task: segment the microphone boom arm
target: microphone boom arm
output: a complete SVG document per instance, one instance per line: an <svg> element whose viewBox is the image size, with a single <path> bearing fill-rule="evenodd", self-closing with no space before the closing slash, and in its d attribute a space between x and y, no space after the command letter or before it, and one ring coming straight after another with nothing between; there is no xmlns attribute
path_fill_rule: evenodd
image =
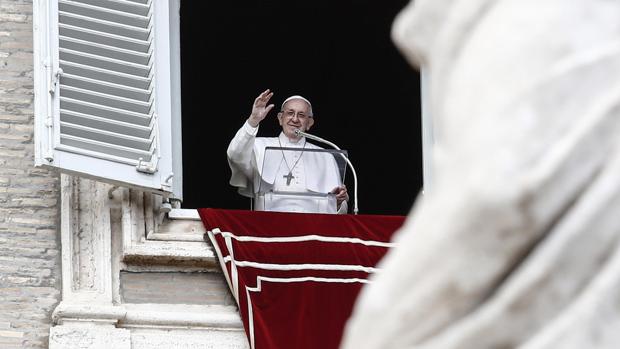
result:
<svg viewBox="0 0 620 349"><path fill-rule="evenodd" d="M356 172L354 167L348 158L348 157L341 153L338 153L346 162L351 169L353 174L354 180L354 201L353 199L354 205L353 212L356 216L359 212L358 205L358 198L357 194L358 188L358 184ZM337 150L341 150L342 149L335 144L322 138L305 132L297 129L294 131L297 136L301 135L306 137L328 145Z"/></svg>

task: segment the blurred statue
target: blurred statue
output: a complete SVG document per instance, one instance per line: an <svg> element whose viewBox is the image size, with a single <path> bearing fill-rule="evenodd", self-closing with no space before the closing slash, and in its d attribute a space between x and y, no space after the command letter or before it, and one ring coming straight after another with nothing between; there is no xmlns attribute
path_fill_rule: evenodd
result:
<svg viewBox="0 0 620 349"><path fill-rule="evenodd" d="M620 338L620 0L416 0L401 12L393 25L393 38L408 60L429 75L430 109L434 124L433 185L415 204L408 221L395 238L399 245L380 263L383 270L361 294L343 340L343 348L442 348L618 348Z"/></svg>

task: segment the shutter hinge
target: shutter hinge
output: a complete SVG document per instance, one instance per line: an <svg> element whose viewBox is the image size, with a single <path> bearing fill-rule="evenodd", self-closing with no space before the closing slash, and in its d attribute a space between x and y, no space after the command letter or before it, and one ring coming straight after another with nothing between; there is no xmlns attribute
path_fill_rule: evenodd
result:
<svg viewBox="0 0 620 349"><path fill-rule="evenodd" d="M51 77L51 80L48 92L53 95L55 94L60 78L63 74L64 72L62 68L57 68Z"/></svg>
<svg viewBox="0 0 620 349"><path fill-rule="evenodd" d="M60 68L53 72L52 69L53 67L51 58L48 57L43 63L44 66L48 75L47 86L48 91L47 108L47 115L44 123L47 129L47 147L44 158L48 163L52 163L54 160L53 151L54 145L53 136L54 138L53 129L54 125L53 120L53 111L54 97L60 77L64 71Z"/></svg>

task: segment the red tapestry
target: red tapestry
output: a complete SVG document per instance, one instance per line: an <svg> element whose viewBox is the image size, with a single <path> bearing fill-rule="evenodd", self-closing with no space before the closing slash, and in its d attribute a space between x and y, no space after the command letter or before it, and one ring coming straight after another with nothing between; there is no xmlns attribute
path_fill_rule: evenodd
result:
<svg viewBox="0 0 620 349"><path fill-rule="evenodd" d="M230 288L239 306L241 317L252 349L281 348L338 348L346 321L350 315L357 295L370 274L377 271L375 266L391 246L389 242L392 235L404 222L403 216L305 214L232 210L199 209L199 213L211 239Z"/></svg>

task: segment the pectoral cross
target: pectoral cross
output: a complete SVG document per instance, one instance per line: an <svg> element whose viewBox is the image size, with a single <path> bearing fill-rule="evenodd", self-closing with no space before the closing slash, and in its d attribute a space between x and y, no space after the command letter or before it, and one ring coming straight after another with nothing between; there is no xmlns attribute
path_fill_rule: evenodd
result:
<svg viewBox="0 0 620 349"><path fill-rule="evenodd" d="M287 181L286 184L287 186L290 185L291 180L294 178L295 178L290 171L288 174L283 176L284 179L285 177Z"/></svg>

